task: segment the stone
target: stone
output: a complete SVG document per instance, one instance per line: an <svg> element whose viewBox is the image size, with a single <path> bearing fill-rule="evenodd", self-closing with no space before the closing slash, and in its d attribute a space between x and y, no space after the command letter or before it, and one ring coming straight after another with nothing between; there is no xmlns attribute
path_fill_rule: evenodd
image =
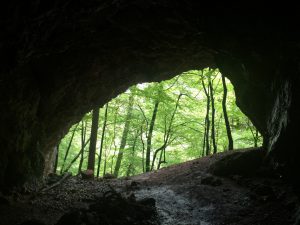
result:
<svg viewBox="0 0 300 225"><path fill-rule="evenodd" d="M103 177L103 179L116 179L117 177L115 175L108 173L106 173Z"/></svg>
<svg viewBox="0 0 300 225"><path fill-rule="evenodd" d="M223 159L219 160L211 165L209 169L209 172L215 175L222 176L232 176L230 175L244 176L248 177L251 176L256 175L263 162L265 154L265 152L261 149L251 149L246 151L234 152L223 158Z"/></svg>
<svg viewBox="0 0 300 225"><path fill-rule="evenodd" d="M81 174L82 179L87 180L95 178L94 177L94 171L92 170L84 170L86 171L82 171Z"/></svg>

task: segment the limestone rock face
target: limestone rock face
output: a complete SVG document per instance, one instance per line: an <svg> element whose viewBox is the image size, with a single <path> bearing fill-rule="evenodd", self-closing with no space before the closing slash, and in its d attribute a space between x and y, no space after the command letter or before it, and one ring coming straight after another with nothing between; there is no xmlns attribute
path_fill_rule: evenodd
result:
<svg viewBox="0 0 300 225"><path fill-rule="evenodd" d="M265 144L274 155L277 162L284 165L288 162L289 168L294 168L299 162L299 151L290 146L296 138L296 129L299 124L298 95L300 69L299 58L299 32L292 32L299 27L297 18L287 17L278 17L278 12L268 16L265 11L252 8L248 14L242 6L205 8L195 1L180 1L162 0L128 1L124 0L110 1L89 0L69 1L41 1L31 0L29 1L9 1L1 8L0 19L1 28L0 43L0 110L0 184L1 188L19 184L41 176L44 168L49 168L51 151L72 125L95 106L101 106L134 83L166 79L184 71L208 67L218 67L234 84L238 104L244 113L248 115L264 136ZM290 11L288 15L298 15Z"/></svg>

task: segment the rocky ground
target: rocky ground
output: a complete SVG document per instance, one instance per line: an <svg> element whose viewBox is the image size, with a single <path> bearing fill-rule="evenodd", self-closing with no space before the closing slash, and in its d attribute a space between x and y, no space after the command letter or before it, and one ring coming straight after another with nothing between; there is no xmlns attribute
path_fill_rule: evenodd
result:
<svg viewBox="0 0 300 225"><path fill-rule="evenodd" d="M256 150L236 151L232 153L224 153L199 159L176 165L153 172L122 179L84 180L78 177L69 177L59 185L51 189L36 192L22 193L16 192L8 196L0 196L0 225L6 225L24 224L66 225L70 224L75 225L84 224L89 225L108 224L175 225L281 225L294 224L296 211L298 207L298 199L294 189L285 183L280 176L263 169L257 170L262 161L261 149ZM217 176L212 174L223 175Z"/></svg>

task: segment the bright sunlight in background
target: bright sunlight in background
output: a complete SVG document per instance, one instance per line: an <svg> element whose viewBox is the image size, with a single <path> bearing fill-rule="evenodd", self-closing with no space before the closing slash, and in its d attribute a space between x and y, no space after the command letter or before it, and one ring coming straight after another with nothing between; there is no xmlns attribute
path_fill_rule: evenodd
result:
<svg viewBox="0 0 300 225"><path fill-rule="evenodd" d="M228 139L222 104L224 93L222 81L222 76L218 70L206 69L202 71L194 70L183 73L169 80L159 82L138 84L131 87L124 93L112 100L100 109L97 139L96 161L100 167L100 176L107 174L115 174L119 176L130 176L211 154L228 150ZM75 174L86 168L88 153L88 144L92 123L91 112L82 117L82 121L72 127L69 132L60 142L57 172L63 172L67 170ZM226 106L233 142L235 149L259 146L262 142L261 136L253 125L235 104L235 96L233 87L228 79L226 79L227 91ZM116 163L120 164L116 173ZM105 133L103 133L103 126L105 122ZM149 151L149 155L147 159L147 151ZM102 159L98 160L100 154ZM107 106L107 115L105 112Z"/></svg>

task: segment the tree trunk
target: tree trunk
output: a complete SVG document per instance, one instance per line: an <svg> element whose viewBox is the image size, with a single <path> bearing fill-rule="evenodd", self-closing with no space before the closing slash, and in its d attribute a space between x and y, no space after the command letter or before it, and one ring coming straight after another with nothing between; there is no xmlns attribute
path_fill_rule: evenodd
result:
<svg viewBox="0 0 300 225"><path fill-rule="evenodd" d="M86 134L87 124L86 120L85 123L82 119L82 123L81 138L81 152L79 165L78 170L78 174L80 174L82 169L82 166L84 158L84 150L85 144Z"/></svg>
<svg viewBox="0 0 300 225"><path fill-rule="evenodd" d="M224 76L222 73L223 94L222 104L223 112L223 113L226 129L228 140L228 150L233 150L233 139L232 137L230 125L227 113L226 103L227 97L227 90L226 81Z"/></svg>
<svg viewBox="0 0 300 225"><path fill-rule="evenodd" d="M254 127L255 132L253 131L250 120L248 118L247 125L251 132L253 139L254 143L254 147L258 147L258 142L259 134L258 130Z"/></svg>
<svg viewBox="0 0 300 225"><path fill-rule="evenodd" d="M116 140L116 126L118 111L119 107L118 106L115 110L115 111L114 115L113 136L111 144L111 148L113 144L114 146L114 150L113 154L111 158L110 171L111 174L113 174L113 170L114 160L116 154L117 148L115 138Z"/></svg>
<svg viewBox="0 0 300 225"><path fill-rule="evenodd" d="M61 175L62 173L66 162L67 156L68 158L69 151L71 147L72 142L77 128L79 124L80 123L77 123L73 131L68 145L64 158L62 166L60 172Z"/></svg>
<svg viewBox="0 0 300 225"><path fill-rule="evenodd" d="M153 170L155 161L158 153L161 151L165 151L165 150L168 145L170 139L172 126L176 112L177 112L177 107L178 109L180 99L183 94L179 94L176 102L174 110L172 114L168 129L165 128L164 141L163 145L155 151L152 161L151 170ZM160 160L159 163L160 164L161 164ZM165 126L166 128L166 125Z"/></svg>
<svg viewBox="0 0 300 225"><path fill-rule="evenodd" d="M127 140L127 137L129 132L129 128L131 120L132 112L133 108L134 96L132 93L129 98L128 110L127 112L124 129L123 132L121 140L121 142L120 146L116 163L114 172L114 176L117 177L118 177L119 171L121 164L121 160L122 162L123 155Z"/></svg>
<svg viewBox="0 0 300 225"><path fill-rule="evenodd" d="M206 106L206 110L205 125L206 125L205 130L205 135L204 133L205 140L204 140L206 147L206 155L209 155L210 153L210 145L209 138L210 122L209 118L210 108L210 93L209 89L206 89L204 81L204 79L202 76L202 86L204 90L206 96L207 102Z"/></svg>
<svg viewBox="0 0 300 225"><path fill-rule="evenodd" d="M82 153L87 144L90 142L90 137L84 145L83 148L81 148L79 152L73 159L69 165L64 171L64 172L68 172L68 171L71 167L76 161Z"/></svg>
<svg viewBox="0 0 300 225"><path fill-rule="evenodd" d="M216 144L218 147L219 136L220 124L222 117L222 113L219 118L217 123L216 136Z"/></svg>
<svg viewBox="0 0 300 225"><path fill-rule="evenodd" d="M142 170L144 174L145 171L145 146L143 138L143 125L141 125L140 139L142 144Z"/></svg>
<svg viewBox="0 0 300 225"><path fill-rule="evenodd" d="M216 154L217 152L216 138L215 131L215 113L214 96L214 92L213 85L211 80L209 80L209 85L211 101L211 107L212 111L211 120L211 137L213 145L213 153Z"/></svg>
<svg viewBox="0 0 300 225"><path fill-rule="evenodd" d="M206 122L207 124L206 118L205 116L204 123L204 130L203 137L202 152L202 157L206 156L205 155L206 150L205 152L206 145L206 130L207 126Z"/></svg>
<svg viewBox="0 0 300 225"><path fill-rule="evenodd" d="M151 169L152 171L154 169L154 165L157 155L160 151L163 151L166 147L166 141L164 141L163 145L159 148L155 150L154 155L152 160L152 164Z"/></svg>
<svg viewBox="0 0 300 225"><path fill-rule="evenodd" d="M105 136L105 133L107 121L108 104L109 103L106 103L105 112L103 125L102 130L101 140L99 152L98 161L97 174L97 178L99 177L101 162L103 147L104 140Z"/></svg>
<svg viewBox="0 0 300 225"><path fill-rule="evenodd" d="M99 116L99 109L97 106L94 110L93 108L92 121L92 123L90 139L89 153L88 158L88 162L87 169L90 170L94 171L95 163L95 158L97 139L98 128Z"/></svg>
<svg viewBox="0 0 300 225"><path fill-rule="evenodd" d="M136 135L135 135L133 143L132 148L131 154L130 161L126 174L127 177L131 175L131 174L134 175L133 173L134 165L135 152L137 140L140 134L139 135L139 131L137 131Z"/></svg>
<svg viewBox="0 0 300 225"><path fill-rule="evenodd" d="M157 169L158 170L159 170L162 163L166 163L166 148L165 148L161 151L158 164ZM162 156L164 156L164 160L162 160Z"/></svg>
<svg viewBox="0 0 300 225"><path fill-rule="evenodd" d="M150 170L150 162L151 146L152 138L154 127L155 122L158 109L159 102L157 101L156 100L154 107L153 113L152 114L152 118L150 124L147 140L146 156L146 160L145 165L146 172L149 172Z"/></svg>

